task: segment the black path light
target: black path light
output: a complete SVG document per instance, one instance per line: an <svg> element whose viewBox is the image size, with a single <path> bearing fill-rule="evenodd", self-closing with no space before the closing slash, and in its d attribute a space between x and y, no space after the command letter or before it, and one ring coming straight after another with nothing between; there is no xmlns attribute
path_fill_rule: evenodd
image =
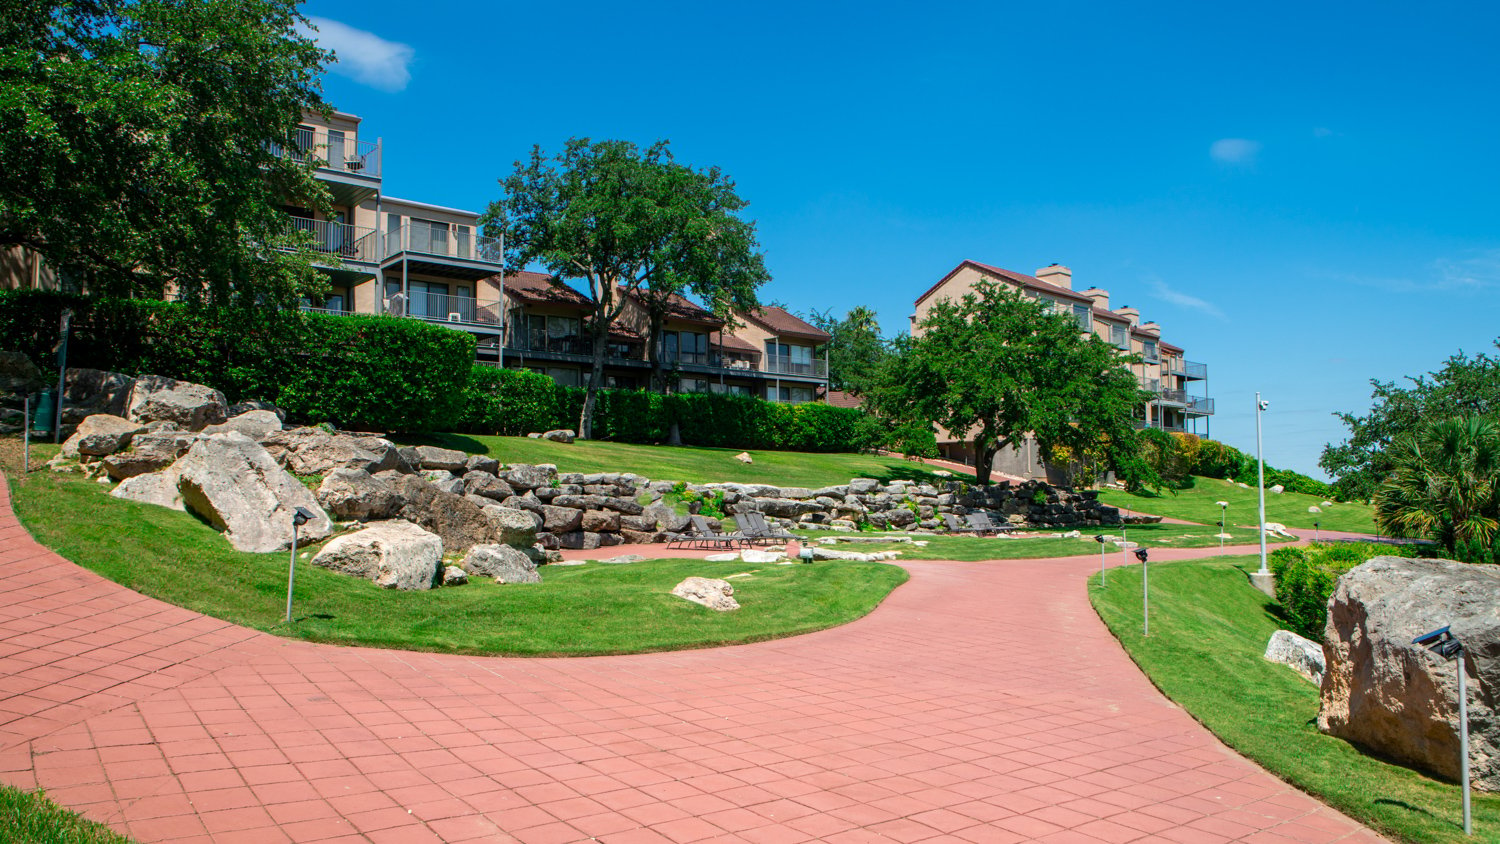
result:
<svg viewBox="0 0 1500 844"><path fill-rule="evenodd" d="M1149 637L1149 579L1148 550L1142 546L1134 551L1134 555L1140 562L1142 566L1143 598L1143 637Z"/></svg>
<svg viewBox="0 0 1500 844"><path fill-rule="evenodd" d="M1449 625L1414 638L1413 644L1421 645L1446 660L1457 660L1459 722L1460 729L1460 762L1462 793L1463 827L1466 835L1472 835L1472 827L1469 768L1466 673L1464 656L1466 652L1461 641L1452 634Z"/></svg>
<svg viewBox="0 0 1500 844"><path fill-rule="evenodd" d="M292 620L293 592L296 559L298 544L298 528L302 525L315 518L317 514L304 507L298 506L294 511L292 519L293 533L289 565L286 613L285 621L289 624Z"/></svg>
<svg viewBox="0 0 1500 844"><path fill-rule="evenodd" d="M1106 562L1105 553L1106 539L1104 535L1100 534L1093 537L1096 542L1100 544L1101 564L1101 589L1106 585Z"/></svg>

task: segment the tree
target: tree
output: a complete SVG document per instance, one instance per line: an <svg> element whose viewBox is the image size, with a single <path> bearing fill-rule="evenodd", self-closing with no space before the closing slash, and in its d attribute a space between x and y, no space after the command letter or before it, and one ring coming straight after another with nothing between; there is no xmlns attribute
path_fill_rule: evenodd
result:
<svg viewBox="0 0 1500 844"><path fill-rule="evenodd" d="M946 299L933 306L921 324L921 335L898 345L867 401L894 425L914 420L937 425L975 444L977 481L988 484L992 460L1001 450L1033 436L1044 460L1052 461L1064 449L1075 455L1097 455L1124 480L1136 483L1156 482L1150 468L1143 462L1132 414L1147 398L1116 349L1091 335L1083 336L1072 319L1049 312L1043 305L1008 287L984 281L957 303Z"/></svg>
<svg viewBox="0 0 1500 844"><path fill-rule="evenodd" d="M1391 446L1389 458L1394 469L1375 494L1375 518L1382 530L1393 536L1434 540L1450 553L1488 544L1495 536L1500 513L1500 425L1488 418L1470 416L1444 419L1424 424L1414 433L1403 435Z"/></svg>
<svg viewBox="0 0 1500 844"><path fill-rule="evenodd" d="M808 321L831 336L828 345L828 368L830 389L845 391L860 397L868 392L887 354L887 347L880 335L880 328L874 311L864 306L855 306L841 319L834 316L832 310L811 313Z"/></svg>
<svg viewBox="0 0 1500 844"><path fill-rule="evenodd" d="M51 266L97 293L109 295L160 295L168 286L188 300L290 304L300 293L321 291L324 283L285 222L284 202L326 208L327 194L316 184L311 163L285 155L304 110L322 108L318 80L328 55L302 32L307 23L291 0L0 0L0 247L24 247L42 255Z"/></svg>
<svg viewBox="0 0 1500 844"><path fill-rule="evenodd" d="M1326 445L1318 464L1335 479L1334 489L1343 500L1368 500L1394 468L1391 446L1401 437L1415 435L1427 420L1466 415L1500 417L1500 357L1481 353L1471 358L1462 352L1448 359L1440 370L1408 379L1410 386L1372 380L1372 408L1363 416L1344 412L1334 414L1349 428L1349 437L1337 445Z"/></svg>
<svg viewBox="0 0 1500 844"><path fill-rule="evenodd" d="M609 332L631 296L647 291L665 301L668 291L693 290L721 306L754 304L754 289L768 279L755 241L754 224L736 216L747 205L735 192L734 183L717 168L694 170L674 161L666 141L659 141L643 151L630 142L614 140L595 142L574 138L552 159L535 147L528 163L516 162L516 172L502 181L503 198L490 204L483 220L488 235L505 237L508 263L515 268L539 262L560 286L564 277L585 280L594 306L585 323L591 342L592 361L578 434L589 439L597 393L601 386Z"/></svg>

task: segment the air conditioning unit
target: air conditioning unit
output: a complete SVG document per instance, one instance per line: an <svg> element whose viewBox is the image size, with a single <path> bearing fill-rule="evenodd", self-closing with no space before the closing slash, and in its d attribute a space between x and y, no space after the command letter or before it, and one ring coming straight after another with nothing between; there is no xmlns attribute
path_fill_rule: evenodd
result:
<svg viewBox="0 0 1500 844"><path fill-rule="evenodd" d="M457 312L450 312L447 318L449 322L455 323L462 322L462 314Z"/></svg>

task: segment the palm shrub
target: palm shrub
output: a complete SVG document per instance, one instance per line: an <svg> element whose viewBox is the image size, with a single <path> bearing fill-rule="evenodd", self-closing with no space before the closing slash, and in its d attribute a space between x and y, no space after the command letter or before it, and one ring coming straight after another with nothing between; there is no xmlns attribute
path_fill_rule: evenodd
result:
<svg viewBox="0 0 1500 844"><path fill-rule="evenodd" d="M1393 536L1430 539L1440 544L1447 552L1473 558L1472 547L1485 548L1496 539L1497 520L1500 516L1500 425L1486 417L1452 417L1427 423L1414 434L1398 439L1391 447L1392 474L1379 486L1375 498L1375 520L1382 530Z"/></svg>

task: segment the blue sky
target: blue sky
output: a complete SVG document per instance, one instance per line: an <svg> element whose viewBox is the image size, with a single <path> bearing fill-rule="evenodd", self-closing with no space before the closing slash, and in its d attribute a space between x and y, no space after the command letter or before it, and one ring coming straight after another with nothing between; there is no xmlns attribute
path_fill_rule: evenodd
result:
<svg viewBox="0 0 1500 844"><path fill-rule="evenodd" d="M723 167L749 202L774 279L761 296L801 311L873 306L888 334L906 330L914 299L966 257L1027 273L1055 261L1072 267L1076 288L1098 285L1164 326L1164 338L1209 366L1214 438L1254 450L1253 392L1273 402L1264 420L1268 463L1313 473L1323 444L1344 434L1332 411L1367 408L1370 378L1395 379L1431 370L1456 351L1489 352L1500 333L1500 111L1494 107L1500 55L1488 42L1500 19L1498 7L1480 3L1042 4L599 4L311 3L303 6L341 57L324 83L327 99L385 139L385 190L392 195L478 210L498 196L497 181L536 143L551 152L572 136L670 141L680 162Z"/></svg>

